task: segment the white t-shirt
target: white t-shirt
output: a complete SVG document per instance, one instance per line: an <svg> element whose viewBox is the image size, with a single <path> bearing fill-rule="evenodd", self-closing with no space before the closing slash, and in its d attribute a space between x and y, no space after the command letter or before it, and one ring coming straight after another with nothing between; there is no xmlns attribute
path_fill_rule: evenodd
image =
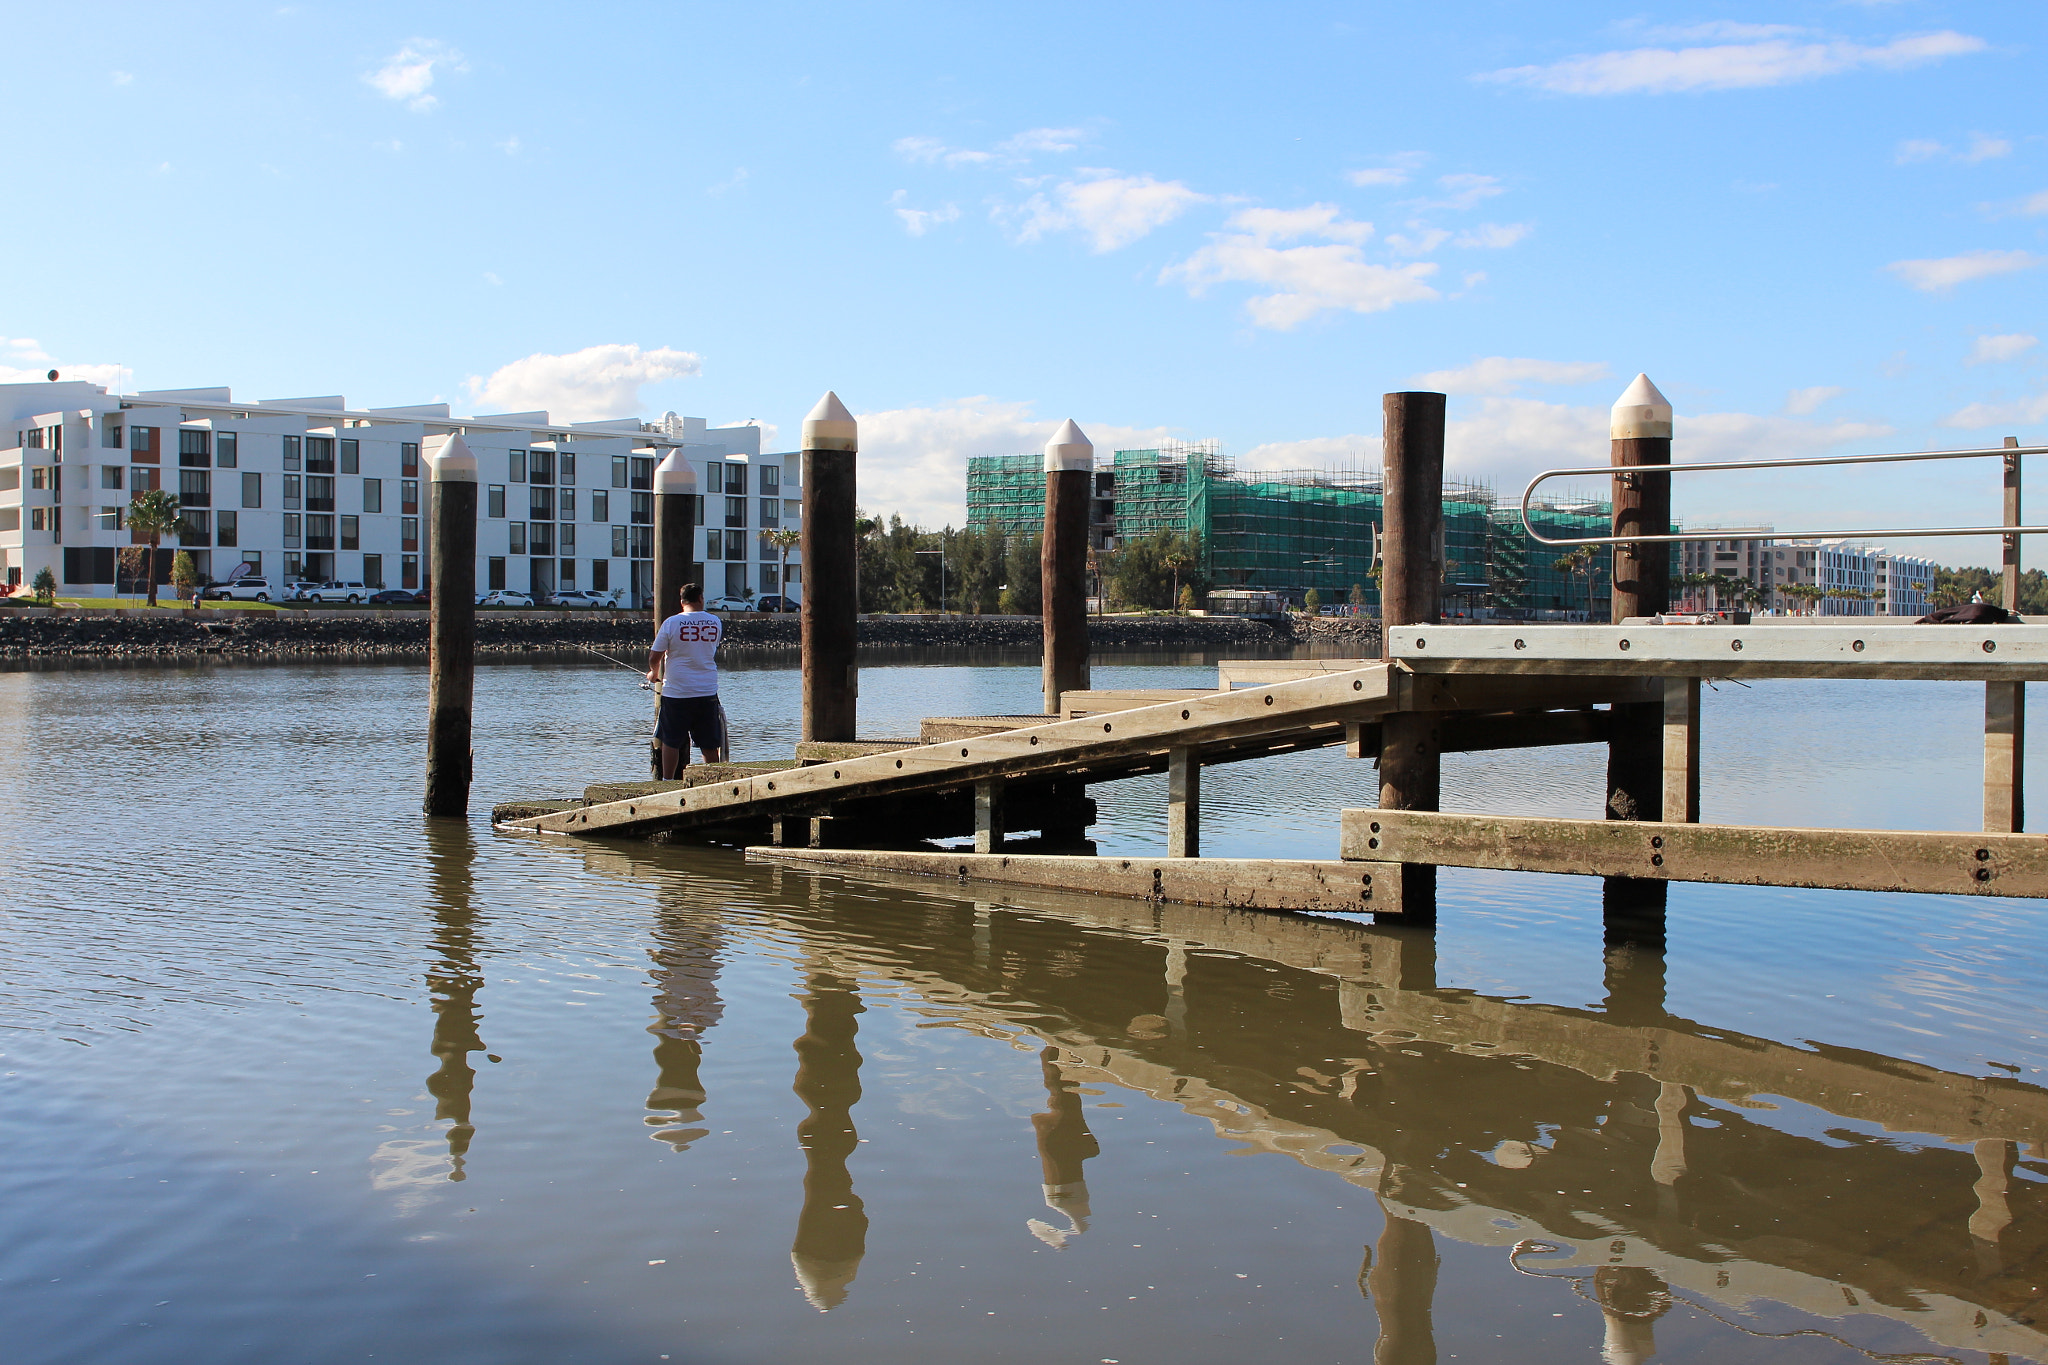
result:
<svg viewBox="0 0 2048 1365"><path fill-rule="evenodd" d="M687 698L717 695L717 675L715 652L722 638L722 619L711 612L686 609L665 619L657 631L651 649L665 654L662 696L673 698Z"/></svg>

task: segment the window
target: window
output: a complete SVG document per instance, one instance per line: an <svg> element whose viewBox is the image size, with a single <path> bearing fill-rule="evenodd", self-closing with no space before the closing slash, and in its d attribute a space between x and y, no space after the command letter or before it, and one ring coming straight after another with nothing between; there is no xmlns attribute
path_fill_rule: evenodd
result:
<svg viewBox="0 0 2048 1365"><path fill-rule="evenodd" d="M502 557L492 557L487 560L487 573L486 584L488 589L494 590L503 589L506 584L506 560Z"/></svg>
<svg viewBox="0 0 2048 1365"><path fill-rule="evenodd" d="M653 518L653 497L651 493L635 492L631 494L630 521L635 524L651 526Z"/></svg>
<svg viewBox="0 0 2048 1365"><path fill-rule="evenodd" d="M627 488L627 476L628 462L626 456L616 456L612 458L611 488Z"/></svg>
<svg viewBox="0 0 2048 1365"><path fill-rule="evenodd" d="M129 471L129 490L132 495L161 488L159 470L152 468L131 467Z"/></svg>
<svg viewBox="0 0 2048 1365"><path fill-rule="evenodd" d="M102 505L95 519L98 529L117 532L123 528L122 507Z"/></svg>
<svg viewBox="0 0 2048 1365"><path fill-rule="evenodd" d="M150 427L129 427L130 453L132 462L156 464L160 462L160 453L157 441L158 428Z"/></svg>
<svg viewBox="0 0 2048 1365"><path fill-rule="evenodd" d="M206 430L193 430L181 429L179 433L179 462L182 467L208 467L211 458L210 433Z"/></svg>
<svg viewBox="0 0 2048 1365"><path fill-rule="evenodd" d="M238 543L238 513L234 511L220 511L215 513L216 533L216 543L223 547L236 547Z"/></svg>
<svg viewBox="0 0 2048 1365"><path fill-rule="evenodd" d="M283 468L287 470L299 470L301 466L301 437L288 435L282 438Z"/></svg>
<svg viewBox="0 0 2048 1365"><path fill-rule="evenodd" d="M419 520L415 517L406 517L401 519L401 549L408 550L417 550L419 546Z"/></svg>
<svg viewBox="0 0 2048 1365"><path fill-rule="evenodd" d="M780 469L774 466L763 466L760 471L760 492L765 496L780 496L779 483Z"/></svg>
<svg viewBox="0 0 2048 1365"><path fill-rule="evenodd" d="M576 550L576 528L574 522L565 522L559 526L559 548L557 553L564 555L573 555Z"/></svg>
<svg viewBox="0 0 2048 1365"><path fill-rule="evenodd" d="M420 447L418 443L401 443L401 476L407 478L417 478L419 471L419 463Z"/></svg>
<svg viewBox="0 0 2048 1365"><path fill-rule="evenodd" d="M45 449L43 428L27 428L18 433L18 447L31 449Z"/></svg>
<svg viewBox="0 0 2048 1365"><path fill-rule="evenodd" d="M529 490L529 519L539 521L554 521L554 491L552 487L532 486Z"/></svg>
<svg viewBox="0 0 2048 1365"><path fill-rule="evenodd" d="M529 481L536 484L552 485L554 481L554 458L555 452L551 450L536 449L529 452Z"/></svg>
<svg viewBox="0 0 2048 1365"><path fill-rule="evenodd" d="M554 555L553 523L537 521L529 524L528 532L529 553L538 556Z"/></svg>
<svg viewBox="0 0 2048 1365"><path fill-rule="evenodd" d="M614 557L628 557L627 534L627 527L620 525L615 525L610 528L611 532L611 552Z"/></svg>
<svg viewBox="0 0 2048 1365"><path fill-rule="evenodd" d="M729 463L724 465L725 474L724 491L728 494L744 494L747 490L747 466L743 464Z"/></svg>
<svg viewBox="0 0 2048 1365"><path fill-rule="evenodd" d="M652 526L636 526L631 528L630 546L632 559L650 560L652 556Z"/></svg>
<svg viewBox="0 0 2048 1365"><path fill-rule="evenodd" d="M61 509L53 507L34 507L30 509L30 531L55 531L60 529L59 515Z"/></svg>
<svg viewBox="0 0 2048 1365"><path fill-rule="evenodd" d="M352 515L343 515L339 517L340 527L340 550L360 550L360 534L359 517Z"/></svg>
<svg viewBox="0 0 2048 1365"><path fill-rule="evenodd" d="M590 496L590 519L595 522L609 522L609 493L603 490L594 490Z"/></svg>
<svg viewBox="0 0 2048 1365"><path fill-rule="evenodd" d="M288 509L298 509L301 505L301 491L302 475L287 474L283 476L283 493L282 506Z"/></svg>
<svg viewBox="0 0 2048 1365"><path fill-rule="evenodd" d="M509 472L508 477L508 482L526 482L526 474L527 450L513 450L508 453Z"/></svg>
<svg viewBox="0 0 2048 1365"><path fill-rule="evenodd" d="M307 437L305 443L305 469L309 473L333 474L335 470L335 439L327 437Z"/></svg>
<svg viewBox="0 0 2048 1365"><path fill-rule="evenodd" d="M67 548L64 554L64 583L113 584L116 580L116 549L110 546L103 547Z"/></svg>
<svg viewBox="0 0 2048 1365"><path fill-rule="evenodd" d="M384 585L381 554L366 554L363 558L363 582L372 589L382 589Z"/></svg>
<svg viewBox="0 0 2048 1365"><path fill-rule="evenodd" d="M651 490L653 473L655 462L651 457L640 457L636 456L631 458L630 465L631 472L630 487L636 490Z"/></svg>
<svg viewBox="0 0 2048 1365"><path fill-rule="evenodd" d="M61 470L56 466L30 466L30 487L35 490L61 491Z"/></svg>
<svg viewBox="0 0 2048 1365"><path fill-rule="evenodd" d="M590 588L595 591L602 592L609 590L609 561L605 559L592 559L590 569Z"/></svg>
<svg viewBox="0 0 2048 1365"><path fill-rule="evenodd" d="M371 478L363 480L362 501L362 509L365 514L376 514L382 512L382 480Z"/></svg>
<svg viewBox="0 0 2048 1365"><path fill-rule="evenodd" d="M760 525L764 527L773 527L778 525L781 500L777 498L762 497L760 501Z"/></svg>
<svg viewBox="0 0 2048 1365"><path fill-rule="evenodd" d="M47 429L49 449L61 452L63 444L62 438L63 429L61 422Z"/></svg>
<svg viewBox="0 0 2048 1365"><path fill-rule="evenodd" d="M725 511L724 524L728 527L743 527L746 523L746 498L729 496L725 500Z"/></svg>
<svg viewBox="0 0 2048 1365"><path fill-rule="evenodd" d="M100 487L104 489L119 490L125 486L124 470L122 466L114 465L102 466L101 482Z"/></svg>
<svg viewBox="0 0 2048 1365"><path fill-rule="evenodd" d="M359 473L359 439L341 439L339 443L340 474L353 475Z"/></svg>
<svg viewBox="0 0 2048 1365"><path fill-rule="evenodd" d="M558 453L558 483L566 485L574 484L576 480L576 458L573 452L564 451Z"/></svg>
<svg viewBox="0 0 2048 1365"><path fill-rule="evenodd" d="M117 423L109 422L103 422L101 433L102 438L101 442L102 448L115 449L123 449L125 439L123 427Z"/></svg>
<svg viewBox="0 0 2048 1365"><path fill-rule="evenodd" d="M215 455L216 468L236 468L238 460L238 433L230 431L214 433Z"/></svg>
<svg viewBox="0 0 2048 1365"><path fill-rule="evenodd" d="M728 530L724 534L724 558L729 561L742 561L747 559L744 532Z"/></svg>
<svg viewBox="0 0 2048 1365"><path fill-rule="evenodd" d="M401 512L407 514L416 514L419 509L419 482L415 479L401 480Z"/></svg>
<svg viewBox="0 0 2048 1365"><path fill-rule="evenodd" d="M707 562L722 559L723 533L716 529L708 529L705 534L705 541L706 547L704 558Z"/></svg>
<svg viewBox="0 0 2048 1365"><path fill-rule="evenodd" d="M211 514L205 511L193 510L181 510L178 526L179 544L185 547L204 547L211 544Z"/></svg>
<svg viewBox="0 0 2048 1365"><path fill-rule="evenodd" d="M566 522L575 520L575 514L576 494L574 488L564 488L559 491L558 498L558 519Z"/></svg>
<svg viewBox="0 0 2048 1365"><path fill-rule="evenodd" d="M506 515L505 506L505 485L490 485L486 491L486 515L491 518L501 519Z"/></svg>
<svg viewBox="0 0 2048 1365"><path fill-rule="evenodd" d="M283 540L286 548L299 548L301 544L301 518L298 514L286 513L283 517Z"/></svg>
<svg viewBox="0 0 2048 1365"><path fill-rule="evenodd" d="M179 500L181 507L211 507L211 474L205 470L180 470Z"/></svg>
<svg viewBox="0 0 2048 1365"><path fill-rule="evenodd" d="M419 586L419 577L418 556L413 554L401 555L401 587L416 590ZM502 566L502 560L493 560L492 563Z"/></svg>
<svg viewBox="0 0 2048 1365"><path fill-rule="evenodd" d="M773 562L764 562L759 569L760 581L760 590L764 593L773 593L777 591L777 564Z"/></svg>
<svg viewBox="0 0 2048 1365"><path fill-rule="evenodd" d="M244 509L262 508L262 475L258 472L242 473L241 480L242 495L241 504Z"/></svg>
<svg viewBox="0 0 2048 1365"><path fill-rule="evenodd" d="M561 589L573 589L576 585L576 563L574 559L565 558L560 562L557 587Z"/></svg>
<svg viewBox="0 0 2048 1365"><path fill-rule="evenodd" d="M526 555L526 524L522 522L508 523L508 553L516 555Z"/></svg>
<svg viewBox="0 0 2048 1365"><path fill-rule="evenodd" d="M308 515L305 519L305 548L310 551L331 551L335 549L335 517L328 515Z"/></svg>

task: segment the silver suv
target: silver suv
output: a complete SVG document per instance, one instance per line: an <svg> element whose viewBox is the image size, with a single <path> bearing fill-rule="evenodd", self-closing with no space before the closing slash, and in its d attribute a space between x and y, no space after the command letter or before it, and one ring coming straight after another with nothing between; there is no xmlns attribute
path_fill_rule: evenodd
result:
<svg viewBox="0 0 2048 1365"><path fill-rule="evenodd" d="M328 581L316 584L300 584L295 600L307 602L359 604L369 597L371 590L364 582Z"/></svg>
<svg viewBox="0 0 2048 1365"><path fill-rule="evenodd" d="M207 595L213 599L246 600L269 602L276 596L276 591L265 577L246 576L229 580L208 590Z"/></svg>

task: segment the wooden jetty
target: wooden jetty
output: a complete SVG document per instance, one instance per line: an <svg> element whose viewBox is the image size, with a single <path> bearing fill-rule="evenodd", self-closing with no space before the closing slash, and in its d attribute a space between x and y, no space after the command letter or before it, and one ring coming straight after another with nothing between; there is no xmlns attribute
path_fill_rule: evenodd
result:
<svg viewBox="0 0 2048 1365"><path fill-rule="evenodd" d="M1442 395L1389 394L1382 660L1225 661L1213 689L1088 690L1075 650L1051 638L1065 618L1048 612L1047 691L1045 715L928 718L916 740L856 741L849 732L855 672L834 654L821 681L807 655L807 699L827 682L844 690L840 735L809 737L787 763L716 767L689 779L500 812L500 824L558 835L647 837L691 833L764 842L789 859L1154 900L1277 910L1350 911L1425 922L1433 916L1437 866L1602 876L1616 931L1658 936L1664 884L1685 881L2028 897L2048 896L2048 841L2023 833L2024 683L2048 678L2048 624L1915 626L1877 618L1714 625L1668 623L1668 552L1670 408L1642 377L1615 407L1615 536L1616 580L1614 625L1451 625L1440 622ZM1940 679L1985 686L1984 833L1770 828L1700 821L1700 693L1702 681L1757 678ZM1340 812L1340 857L1329 861L1202 857L1201 769L1338 744L1378 767L1379 804ZM1589 743L1608 746L1607 790L1587 793L1587 819L1541 819L1438 810L1442 753ZM1166 858L1100 859L1085 842L1089 784L1163 771L1168 774ZM2005 456L2008 604L2017 607L2019 531L2017 447L1966 454ZM1049 484L1070 478L1084 437L1069 422L1048 455ZM850 477L851 419L836 427L835 477ZM934 850L927 841L972 833L973 853Z"/></svg>

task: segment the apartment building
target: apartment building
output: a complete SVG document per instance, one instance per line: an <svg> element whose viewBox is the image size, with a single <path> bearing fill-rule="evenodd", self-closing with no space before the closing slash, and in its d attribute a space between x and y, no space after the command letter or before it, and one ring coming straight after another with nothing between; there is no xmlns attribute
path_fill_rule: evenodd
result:
<svg viewBox="0 0 2048 1365"><path fill-rule="evenodd" d="M416 589L424 580L422 444L433 434L460 433L479 460L478 583L546 595L575 588L621 593L637 607L652 597L653 466L676 448L701 469L705 503L707 591L744 596L781 587L781 553L762 533L797 522L797 456L761 453L759 426L711 427L701 418L557 423L544 411L455 417L446 404L352 410L340 395L260 401L236 400L228 387L111 394L98 385L58 382L0 385L0 579L20 584L49 567L66 595L110 595L119 585L120 548L137 540L124 523L127 505L137 493L162 488L178 495L182 520L168 544L187 551L205 579L257 573L280 582L334 579ZM788 581L800 581L800 562L792 562Z"/></svg>

